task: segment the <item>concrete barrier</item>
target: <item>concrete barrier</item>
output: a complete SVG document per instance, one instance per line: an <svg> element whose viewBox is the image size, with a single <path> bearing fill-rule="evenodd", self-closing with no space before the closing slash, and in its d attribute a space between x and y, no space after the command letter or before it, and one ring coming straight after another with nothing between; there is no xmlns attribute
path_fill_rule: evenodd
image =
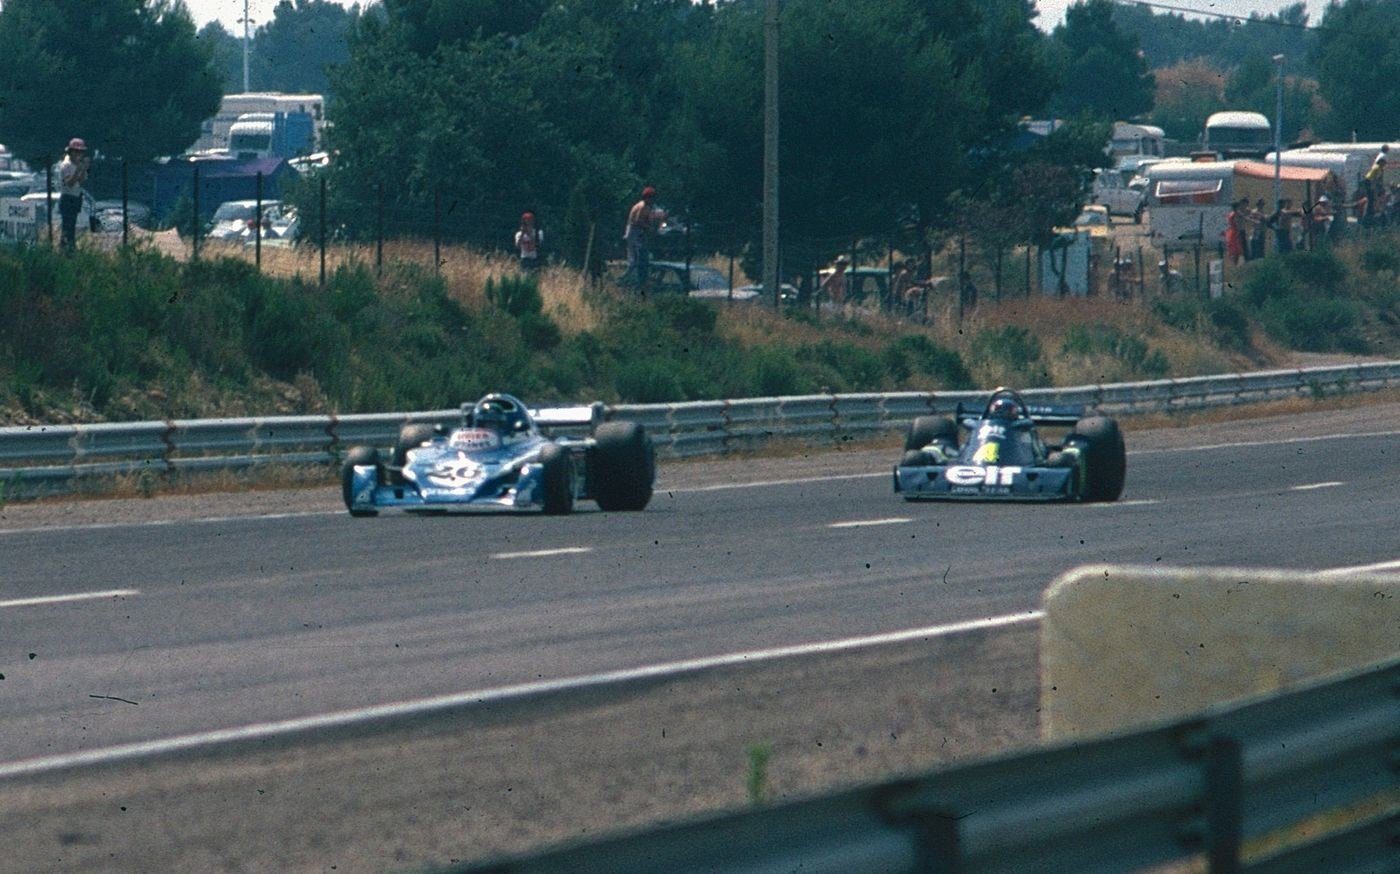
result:
<svg viewBox="0 0 1400 874"><path fill-rule="evenodd" d="M1054 739L1118 731L1141 723L1185 716L1214 704L1273 691L1309 679L1376 663L1400 653L1400 576L1227 569L1164 569L1092 565L1064 575L1046 591L1041 649L1042 735Z"/></svg>

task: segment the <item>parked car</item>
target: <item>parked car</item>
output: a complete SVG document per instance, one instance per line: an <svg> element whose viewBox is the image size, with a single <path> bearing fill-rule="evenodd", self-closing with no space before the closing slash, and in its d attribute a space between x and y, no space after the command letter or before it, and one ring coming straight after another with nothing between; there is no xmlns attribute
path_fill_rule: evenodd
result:
<svg viewBox="0 0 1400 874"><path fill-rule="evenodd" d="M123 209L121 200L98 200L93 205L94 213L98 218L103 232L121 233ZM133 227L149 228L151 216L149 207L142 203L129 200L126 207L128 223Z"/></svg>
<svg viewBox="0 0 1400 874"><path fill-rule="evenodd" d="M256 216L257 204L255 200L226 201L218 207L212 217L206 233L206 238L212 240L241 241L252 241L257 221ZM276 200L267 200L262 203L262 235L264 239L295 239L298 223L294 209Z"/></svg>
<svg viewBox="0 0 1400 874"><path fill-rule="evenodd" d="M1091 192L1094 202L1105 206L1110 214L1132 216L1135 222L1140 222L1145 198L1145 183L1136 186L1132 185L1133 177L1126 172L1115 169L1095 169Z"/></svg>

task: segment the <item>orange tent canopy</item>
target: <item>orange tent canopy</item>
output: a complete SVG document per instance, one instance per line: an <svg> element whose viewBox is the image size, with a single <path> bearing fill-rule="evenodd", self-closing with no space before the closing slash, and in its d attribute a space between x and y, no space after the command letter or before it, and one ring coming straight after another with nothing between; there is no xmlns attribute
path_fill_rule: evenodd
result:
<svg viewBox="0 0 1400 874"><path fill-rule="evenodd" d="M1281 181L1324 183L1334 175L1328 169L1282 165L1279 169ZM1249 178L1270 180L1274 178L1275 167L1273 163L1240 160L1235 163L1235 175Z"/></svg>

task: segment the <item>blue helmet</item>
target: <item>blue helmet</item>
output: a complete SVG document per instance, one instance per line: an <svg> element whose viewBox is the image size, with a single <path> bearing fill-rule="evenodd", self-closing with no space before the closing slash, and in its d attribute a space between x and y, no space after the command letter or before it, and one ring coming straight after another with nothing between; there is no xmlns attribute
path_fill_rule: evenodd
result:
<svg viewBox="0 0 1400 874"><path fill-rule="evenodd" d="M493 431L503 437L524 433L530 431L530 421L524 405L517 399L509 395L492 393L483 397L473 406L468 423L473 427Z"/></svg>

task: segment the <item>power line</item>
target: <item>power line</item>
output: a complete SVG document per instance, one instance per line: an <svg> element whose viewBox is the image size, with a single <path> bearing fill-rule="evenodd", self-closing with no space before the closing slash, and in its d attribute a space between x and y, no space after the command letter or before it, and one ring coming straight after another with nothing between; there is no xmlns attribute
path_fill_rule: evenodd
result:
<svg viewBox="0 0 1400 874"><path fill-rule="evenodd" d="M1338 28L1319 25L1294 23L1275 18L1258 17L1254 15L1247 16L1204 10L1142 0L1112 0L1116 5L1141 7L1225 20L1243 24L1254 24L1313 32L1347 34L1358 36L1369 35Z"/></svg>

